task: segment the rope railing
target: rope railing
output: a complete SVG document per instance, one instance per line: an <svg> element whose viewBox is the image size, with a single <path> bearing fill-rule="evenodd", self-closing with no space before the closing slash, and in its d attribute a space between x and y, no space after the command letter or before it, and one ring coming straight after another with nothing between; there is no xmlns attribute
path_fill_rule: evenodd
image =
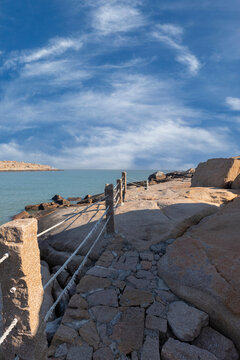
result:
<svg viewBox="0 0 240 360"><path fill-rule="evenodd" d="M57 277L66 267L73 258L85 244L90 237L96 229L99 224L104 216L105 216L108 210L108 208L107 208L96 224L95 224L91 230L87 235L82 242L75 250L72 254L59 269L49 280L44 286L43 289L45 290Z"/></svg>
<svg viewBox="0 0 240 360"><path fill-rule="evenodd" d="M71 287L74 284L76 276L77 276L80 271L87 261L90 254L92 250L93 249L100 238L108 223L110 219L111 218L108 218L105 223L99 234L94 242L88 251L83 260L77 269L74 273L71 279L63 290L58 297L54 303L50 308L46 314L44 320L46 323L48 319L61 299Z"/></svg>
<svg viewBox="0 0 240 360"><path fill-rule="evenodd" d="M123 203L127 189L126 176L126 172L122 172L122 179L118 179L115 188L112 184L105 187L105 195L95 202L90 204L80 211L73 213L72 214L56 224L38 234L32 232L31 223L27 224L27 229L31 229L32 237L33 235L32 241L36 241L36 249L37 247L37 240L38 238L56 228L74 218L72 222L71 221L67 224L67 228L81 216L94 206L96 207L88 217L88 221L83 224L88 225L100 211L101 212L96 222L92 224L90 230L73 252L64 263L51 277L43 287L44 291L51 284L68 265L85 245L88 249L86 254L82 259L76 270L73 274L70 280L52 305L48 310L43 320L47 322L50 316L66 292L70 290L82 268L85 266L94 248L99 241L104 231L106 231L107 236L112 236L115 234L114 215L116 207ZM0 346L5 341L18 322L18 320L16 316L0 338ZM4 262L9 256L8 249L3 247L1 251L3 255L0 259L0 264ZM24 230L19 232L20 235L14 233L14 236L21 236L21 242L25 241L25 225L17 225ZM20 316L28 323L30 319L27 319L23 308ZM20 353L17 349L15 360L19 360ZM23 254L19 253L19 259L23 258L27 252ZM19 337L23 336L23 345L24 343L24 334L19 332ZM11 231L4 236L11 238ZM103 201L105 201L105 208L101 207ZM40 267L40 257L39 260L39 265L35 267L37 273L38 266ZM39 288L40 290L42 285L40 280ZM30 287L27 285L27 291L29 291ZM13 302L13 315L15 305ZM10 269L15 269L11 264ZM18 279L18 273L14 278ZM19 289L13 288L15 292ZM30 343L25 345L31 347ZM30 290L32 291L36 289L35 288Z"/></svg>
<svg viewBox="0 0 240 360"><path fill-rule="evenodd" d="M9 335L16 325L18 321L17 317L16 319L15 317L14 319L9 326L5 331L4 333L0 338L0 345L5 341L8 335Z"/></svg>
<svg viewBox="0 0 240 360"><path fill-rule="evenodd" d="M0 264L4 262L9 256L8 252L7 254L6 252L0 260Z"/></svg>
<svg viewBox="0 0 240 360"><path fill-rule="evenodd" d="M90 208L105 200L107 198L105 197L102 198L96 202L92 203L92 204L87 206L86 208L75 214L74 214L58 223L47 229L37 235L37 237L39 237L47 233L57 227L71 219L76 216L80 215L84 213Z"/></svg>

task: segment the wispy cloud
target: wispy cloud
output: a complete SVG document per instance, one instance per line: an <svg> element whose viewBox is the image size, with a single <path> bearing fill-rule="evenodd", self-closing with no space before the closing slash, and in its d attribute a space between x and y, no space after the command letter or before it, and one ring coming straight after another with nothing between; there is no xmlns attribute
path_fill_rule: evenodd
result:
<svg viewBox="0 0 240 360"><path fill-rule="evenodd" d="M130 31L139 27L143 26L145 23L144 17L142 15L136 7L125 4L113 2L114 3L106 3L100 6L93 11L93 18L92 23L93 27L103 35L107 35L113 33L125 32Z"/></svg>
<svg viewBox="0 0 240 360"><path fill-rule="evenodd" d="M22 64L35 62L46 59L58 56L64 53L69 50L78 50L82 47L82 43L81 39L77 38L52 38L49 42L45 47L37 48L38 49L20 51L11 53L4 63L3 68L10 68L14 67L18 64Z"/></svg>
<svg viewBox="0 0 240 360"><path fill-rule="evenodd" d="M231 110L236 111L240 111L240 98L227 97L226 99L226 103L229 107Z"/></svg>
<svg viewBox="0 0 240 360"><path fill-rule="evenodd" d="M199 71L201 67L201 64L197 57L193 54L191 52L188 47L183 45L182 42L183 29L181 27L171 24L164 24L160 25L157 25L155 30L152 34L154 38L161 42L165 44L172 49L176 50L177 54L176 60L181 63L187 66L188 70L192 75L196 75Z"/></svg>

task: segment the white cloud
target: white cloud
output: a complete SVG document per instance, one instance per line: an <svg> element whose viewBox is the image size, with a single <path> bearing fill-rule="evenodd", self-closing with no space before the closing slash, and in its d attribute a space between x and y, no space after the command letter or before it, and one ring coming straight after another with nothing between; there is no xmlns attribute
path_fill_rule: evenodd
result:
<svg viewBox="0 0 240 360"><path fill-rule="evenodd" d="M25 50L12 53L7 59L4 63L3 68L10 68L14 67L18 64L22 64L35 62L53 57L59 56L69 50L73 50L78 51L82 46L82 40L79 38L54 38L49 41L49 43L44 47L31 50Z"/></svg>
<svg viewBox="0 0 240 360"><path fill-rule="evenodd" d="M125 32L130 31L136 28L143 26L145 22L143 17L141 13L140 13L138 9L132 6L124 4L119 4L115 3L110 4L108 3L102 5L93 11L93 17L92 24L94 28L102 34L107 35L112 33Z"/></svg>
<svg viewBox="0 0 240 360"><path fill-rule="evenodd" d="M240 98L227 97L226 99L226 103L229 107L231 110L236 111L240 111Z"/></svg>
<svg viewBox="0 0 240 360"><path fill-rule="evenodd" d="M171 24L164 24L162 25L158 25L155 30L152 34L154 38L172 48L176 50L177 54L176 60L181 63L187 66L188 70L192 75L196 75L201 68L201 64L197 57L193 54L191 52L186 46L182 45L182 40L183 30L181 27Z"/></svg>

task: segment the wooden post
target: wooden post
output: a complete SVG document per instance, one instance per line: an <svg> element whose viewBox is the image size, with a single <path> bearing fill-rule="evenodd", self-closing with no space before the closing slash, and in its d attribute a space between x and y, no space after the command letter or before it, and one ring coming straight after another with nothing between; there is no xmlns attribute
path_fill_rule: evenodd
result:
<svg viewBox="0 0 240 360"><path fill-rule="evenodd" d="M3 356L1 359L8 360L13 360L17 354L21 360L45 360L47 351L47 343L45 331L45 326L42 320L40 312L43 299L43 292L40 262L40 254L37 239L37 219L24 219L20 220L15 220L0 226L0 254L8 254L8 258L0 264L0 279L2 292L3 306L3 327L5 331L15 318L16 324L2 344Z"/></svg>
<svg viewBox="0 0 240 360"><path fill-rule="evenodd" d="M122 183L122 179L118 179L117 182L118 186L117 187L117 191L119 191L118 196L118 200L119 198L118 204L121 205L123 204L123 192Z"/></svg>
<svg viewBox="0 0 240 360"><path fill-rule="evenodd" d="M123 192L123 203L125 200L125 198L127 190L127 174L126 172L122 172L122 176Z"/></svg>
<svg viewBox="0 0 240 360"><path fill-rule="evenodd" d="M106 210L109 206L108 212L107 210L106 217L107 219L110 218L106 227L106 231L108 235L116 233L115 232L114 213L114 189L113 184L106 184L105 187L105 192L106 202L105 200L106 206Z"/></svg>
<svg viewBox="0 0 240 360"><path fill-rule="evenodd" d="M145 185L145 190L148 190L148 184L149 186L148 181L149 180L146 180Z"/></svg>

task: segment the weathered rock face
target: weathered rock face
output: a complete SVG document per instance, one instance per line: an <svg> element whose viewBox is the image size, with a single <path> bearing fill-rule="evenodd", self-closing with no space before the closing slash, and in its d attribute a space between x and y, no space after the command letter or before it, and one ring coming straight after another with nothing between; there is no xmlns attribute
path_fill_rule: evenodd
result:
<svg viewBox="0 0 240 360"><path fill-rule="evenodd" d="M209 159L208 161L201 163L197 166L196 170L192 178L192 187L206 187L210 186L224 188L230 188L232 183L240 173L240 160L233 158L217 158L215 159Z"/></svg>
<svg viewBox="0 0 240 360"><path fill-rule="evenodd" d="M197 309L192 307L181 301L177 301L170 304L168 313L167 318L169 324L173 332L177 338L183 341L191 341L195 339L200 333L202 327L208 325L208 315L205 313Z"/></svg>
<svg viewBox="0 0 240 360"><path fill-rule="evenodd" d="M240 173L235 179L233 182L231 187L233 188L231 189L240 189Z"/></svg>
<svg viewBox="0 0 240 360"><path fill-rule="evenodd" d="M195 340L194 340L193 344L200 348L204 349L212 353L218 358L221 360L238 360L239 356L234 345L232 341L210 327L205 327L202 331L199 337Z"/></svg>
<svg viewBox="0 0 240 360"><path fill-rule="evenodd" d="M234 341L236 346L240 348L240 262L239 255L240 249L239 224L240 198L236 198L234 201L226 205L215 214L208 217L185 233L185 235L178 239L171 245L167 249L166 255L161 258L159 262L159 274L175 294L195 305L200 309L208 313L212 324L223 333Z"/></svg>
<svg viewBox="0 0 240 360"><path fill-rule="evenodd" d="M149 176L148 179L151 182L157 182L163 180L167 179L166 178L166 175L162 172L160 171L158 171L154 173Z"/></svg>
<svg viewBox="0 0 240 360"><path fill-rule="evenodd" d="M211 353L205 350L199 348L193 345L190 345L186 343L183 343L177 340L170 338L164 345L162 349L161 355L161 359L164 360L218 360L218 358Z"/></svg>

